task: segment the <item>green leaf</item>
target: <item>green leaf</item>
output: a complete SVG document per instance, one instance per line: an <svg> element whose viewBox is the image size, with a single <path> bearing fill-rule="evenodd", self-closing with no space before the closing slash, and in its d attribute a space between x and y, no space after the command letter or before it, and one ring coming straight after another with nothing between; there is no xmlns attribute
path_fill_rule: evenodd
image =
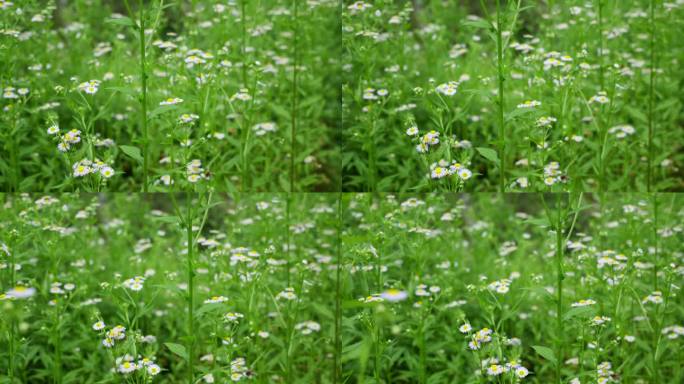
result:
<svg viewBox="0 0 684 384"><path fill-rule="evenodd" d="M512 111L505 114L505 121L508 122L520 116L535 113L537 113L535 109L531 108L517 108Z"/></svg>
<svg viewBox="0 0 684 384"><path fill-rule="evenodd" d="M497 152L491 148L477 147L476 149L480 154L481 155L487 159L497 164L499 163L499 160Z"/></svg>
<svg viewBox="0 0 684 384"><path fill-rule="evenodd" d="M492 28L492 24L487 21L482 19L477 19L479 20L469 20L462 22L463 27L464 26L468 26L476 28L481 28L488 29Z"/></svg>
<svg viewBox="0 0 684 384"><path fill-rule="evenodd" d="M150 119L154 117L163 113L179 109L177 105L162 105L149 112L148 117Z"/></svg>
<svg viewBox="0 0 684 384"><path fill-rule="evenodd" d="M563 315L563 319L567 321L568 320L574 317L587 315L588 314L593 314L595 310L591 307L589 306L586 306L582 307L576 307L572 308Z"/></svg>
<svg viewBox="0 0 684 384"><path fill-rule="evenodd" d="M549 222L548 218L544 217L534 218L536 217L532 217L525 220L526 223L544 228L546 228L551 227L551 223Z"/></svg>
<svg viewBox="0 0 684 384"><path fill-rule="evenodd" d="M136 91L133 89L129 87L108 87L105 89L126 94L136 94Z"/></svg>
<svg viewBox="0 0 684 384"><path fill-rule="evenodd" d="M125 26L132 27L136 28L136 24L133 21L133 20L128 17L122 16L123 17L112 18L105 20L106 23Z"/></svg>
<svg viewBox="0 0 684 384"><path fill-rule="evenodd" d="M120 148L126 155L132 158L142 164L143 163L143 159L141 154L141 150L138 148L133 146L121 145Z"/></svg>
<svg viewBox="0 0 684 384"><path fill-rule="evenodd" d="M549 348L544 346L532 346L532 347L536 352L547 360L551 361L552 363L556 364L558 363L553 351Z"/></svg>
<svg viewBox="0 0 684 384"><path fill-rule="evenodd" d="M226 309L225 305L215 304L205 304L197 310L195 312L195 316L199 317L204 314L207 313L222 311L225 311Z"/></svg>
<svg viewBox="0 0 684 384"><path fill-rule="evenodd" d="M177 216L157 216L152 218L153 221L164 222L164 223L175 224L179 224L181 221L179 217Z"/></svg>
<svg viewBox="0 0 684 384"><path fill-rule="evenodd" d="M188 355L185 347L182 345L174 343L164 343L165 346L175 354L181 357L185 360L187 361L188 359Z"/></svg>

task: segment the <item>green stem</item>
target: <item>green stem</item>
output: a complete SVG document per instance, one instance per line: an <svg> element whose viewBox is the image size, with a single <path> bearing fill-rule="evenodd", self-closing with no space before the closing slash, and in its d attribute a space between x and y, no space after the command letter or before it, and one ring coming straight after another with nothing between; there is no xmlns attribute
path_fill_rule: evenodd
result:
<svg viewBox="0 0 684 384"><path fill-rule="evenodd" d="M55 375L54 382L58 384L62 383L62 370L61 372L62 364L62 350L61 343L60 322L60 318L59 307L61 303L57 304L54 329L55 357L54 368L55 366Z"/></svg>
<svg viewBox="0 0 684 384"><path fill-rule="evenodd" d="M658 205L657 194L653 194L652 197L653 211L654 209L653 216L654 220L652 225L653 229L654 247L655 248L654 255L655 257L653 269L654 285L654 291L658 291L659 287L658 281L659 263L659 254L658 250L659 246L658 237ZM660 339L660 324L661 324L658 313L658 306L656 306L656 313L654 319L655 325L653 335L653 351L652 355L653 373L653 384L660 384L659 370L658 350Z"/></svg>
<svg viewBox="0 0 684 384"><path fill-rule="evenodd" d="M149 144L147 120L147 77L145 61L146 63L146 46L144 32L145 28L144 21L144 5L142 0L140 2L139 18L140 28L139 32L140 46L140 62L142 82L142 87L141 104L142 110L141 121L143 132L143 192L148 193L149 153Z"/></svg>
<svg viewBox="0 0 684 384"><path fill-rule="evenodd" d="M286 279L287 287L291 287L291 275L290 271L291 267L291 236L290 232L291 212L291 195L289 192L286 196L286 244L287 248L286 273Z"/></svg>
<svg viewBox="0 0 684 384"><path fill-rule="evenodd" d="M652 192L652 173L653 153L654 117L654 98L655 69L655 0L650 0L650 63L649 93L648 120L648 158L647 181L647 191Z"/></svg>
<svg viewBox="0 0 684 384"><path fill-rule="evenodd" d="M500 176L499 188L502 193L505 191L505 131L504 108L504 74L503 59L502 16L500 6L500 0L496 0L497 22L497 63L498 81L499 127L499 152L500 162L499 166Z"/></svg>
<svg viewBox="0 0 684 384"><path fill-rule="evenodd" d="M194 274L193 245L194 241L192 233L192 220L193 222L191 195L190 192L186 192L187 216L186 220L187 242L187 261L188 275L187 279L188 285L188 346L188 362L189 366L188 375L188 384L194 384L194 342L195 338L194 329L194 317L193 313L194 305Z"/></svg>
<svg viewBox="0 0 684 384"><path fill-rule="evenodd" d="M380 360L382 352L381 347L381 331L378 319L376 314L375 327L375 337L374 344L375 342L374 365L374 372L375 382L380 383L381 381L380 376L381 378L381 364Z"/></svg>
<svg viewBox="0 0 684 384"><path fill-rule="evenodd" d="M296 137L297 109L298 100L297 96L298 90L298 26L298 4L299 0L293 0L294 14L294 19L293 66L292 100L291 125L290 140L291 138L290 169L290 182L289 191L294 192L295 172Z"/></svg>
<svg viewBox="0 0 684 384"><path fill-rule="evenodd" d="M337 384L339 377L341 380L341 351L342 347L341 342L341 322L342 318L341 307L341 280L340 282L342 265L341 241L342 221L342 192L338 196L337 219L338 223L337 234L337 255L336 276L335 291L336 289L335 302L335 334L334 355L333 384Z"/></svg>
<svg viewBox="0 0 684 384"><path fill-rule="evenodd" d="M557 383L561 384L561 364L563 360L563 337L564 333L563 324L563 294L563 284L564 276L562 262L563 264L563 217L561 203L561 196L560 193L557 197L557 214L556 237L556 252L557 274L557 356L556 373Z"/></svg>
<svg viewBox="0 0 684 384"><path fill-rule="evenodd" d="M604 75L603 52L603 5L602 0L598 0L598 22L599 44L599 78L600 90L604 90Z"/></svg>
<svg viewBox="0 0 684 384"><path fill-rule="evenodd" d="M427 383L426 351L425 328L425 310L421 308L421 316L419 337L420 347L420 383L423 384Z"/></svg>
<svg viewBox="0 0 684 384"><path fill-rule="evenodd" d="M148 193L148 180L149 158L148 148L149 142L147 120L147 85L146 60L146 44L144 32L145 31L144 8L143 0L139 0L139 20L138 31L140 57L141 88L141 93L139 97L139 101L141 105L141 117L143 156L143 192ZM131 9L128 0L124 0L124 5L132 19L134 15Z"/></svg>
<svg viewBox="0 0 684 384"><path fill-rule="evenodd" d="M9 353L9 370L8 368L9 383L12 384L14 383L14 344L15 328L16 324L14 318L11 319L8 336L9 346L8 345Z"/></svg>
<svg viewBox="0 0 684 384"><path fill-rule="evenodd" d="M8 368L9 383L12 384L14 383L14 357L15 353L14 351L15 345L14 341L15 337L16 320L14 315L12 315L9 326L9 333L8 338L9 344L8 348L9 350L9 370ZM13 246L14 244L13 240L13 236L11 236L8 246L10 251L10 289L14 288L16 284L15 254Z"/></svg>
<svg viewBox="0 0 684 384"><path fill-rule="evenodd" d="M653 271L654 283L654 291L657 291L659 289L658 278L659 263L658 244L658 232L657 234L658 226L658 205L657 194L653 194L652 197L654 221L653 228L653 232L652 232L654 240L655 248L655 258Z"/></svg>
<svg viewBox="0 0 684 384"><path fill-rule="evenodd" d="M556 338L555 343L557 364L555 365L556 371L556 383L561 384L561 368L563 353L563 334L564 330L563 325L563 284L564 276L562 262L563 264L563 215L561 202L563 194L553 194L557 197L556 208L557 215L555 219L556 243L556 252L557 284L556 288L557 292L556 302L557 306L556 317ZM546 201L544 194L541 194L541 201L549 223L553 223L554 219Z"/></svg>
<svg viewBox="0 0 684 384"><path fill-rule="evenodd" d="M368 132L367 140L369 161L368 178L369 184L368 182L369 192L376 192L376 159L375 134L375 127L376 123L374 115L373 117L372 115L371 128Z"/></svg>
<svg viewBox="0 0 684 384"><path fill-rule="evenodd" d="M247 87L247 62L246 47L247 41L246 20L246 16L245 7L247 0L241 0L241 16L242 38L242 44L241 48L242 52L242 57L241 55L243 61L242 66L242 78L243 86Z"/></svg>
<svg viewBox="0 0 684 384"><path fill-rule="evenodd" d="M16 119L17 121L16 113L12 110L12 129L10 135L10 140L7 141L8 143L10 153L11 175L11 182L9 192L17 192L19 189L19 174L21 170L19 166L18 155L18 151L19 145L17 141L19 137L16 132L17 128ZM15 106L11 109L17 108Z"/></svg>

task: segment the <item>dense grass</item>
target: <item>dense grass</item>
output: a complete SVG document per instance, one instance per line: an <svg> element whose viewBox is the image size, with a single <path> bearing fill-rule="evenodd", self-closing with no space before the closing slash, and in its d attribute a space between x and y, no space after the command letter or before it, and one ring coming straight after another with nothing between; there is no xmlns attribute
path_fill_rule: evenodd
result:
<svg viewBox="0 0 684 384"><path fill-rule="evenodd" d="M145 382L153 376L142 367L124 375L126 357L144 365L146 357L162 370L153 380L164 382L224 381L233 373L241 381L296 383L453 383L516 382L515 374L532 383L574 382L672 383L682 381L680 339L684 314L679 290L682 282L682 200L678 194L615 194L609 198L589 194L438 194L405 196L361 194L291 194L237 195L235 200L208 193L197 195L64 195L59 198L34 195L5 195L0 219L2 306L0 369L3 382ZM126 337L117 338L116 325L126 327ZM106 325L104 329L90 329L100 320ZM20 289L36 290L22 299Z"/></svg>
<svg viewBox="0 0 684 384"><path fill-rule="evenodd" d="M683 384L684 305L680 292L684 279L683 138L683 48L678 35L684 26L684 0L366 0L0 0L0 384L154 383L385 384L585 383Z"/></svg>
<svg viewBox="0 0 684 384"><path fill-rule="evenodd" d="M64 195L59 198L39 195L2 195L3 208L0 212L1 318L0 383L142 383L153 377L143 368L127 374L117 372L125 362L117 359L129 355L134 364L147 357L162 369L153 381L167 383L209 382L210 375L219 383L243 380L259 383L287 382L292 383L333 382L335 353L331 342L335 337L333 317L338 214L335 195L293 195L290 221L285 220L285 195L254 195L235 200L208 194L185 200L184 196L104 194L100 195ZM17 286L35 288L32 298L11 299L4 294ZM124 338L118 339L109 333L117 324L126 328ZM106 327L96 331L91 326L102 320ZM142 277L140 288L127 280ZM107 340L115 342L110 349L102 344ZM237 358L245 358L244 368L239 364ZM293 288L294 298L284 293Z"/></svg>
<svg viewBox="0 0 684 384"><path fill-rule="evenodd" d="M205 185L223 191L288 191L291 185L294 191L335 190L339 184L339 150L336 142L339 117L339 17L335 1L309 3L280 0L223 2L217 1L170 2L165 0L120 2L79 0L56 6L54 1L20 1L0 11L0 24L6 33L0 34L0 85L4 91L2 102L2 150L0 158L0 187L6 191L176 191ZM85 160L84 176L75 176L75 164ZM81 133L64 137L73 129ZM176 97L183 102L166 102ZM58 126L57 132L47 130Z"/></svg>
<svg viewBox="0 0 684 384"><path fill-rule="evenodd" d="M597 195L537 194L445 194L404 196L359 194L344 196L343 264L346 273L343 327L345 381L361 383L512 383L517 381L539 383L677 383L683 381L681 342L684 308L679 290L683 280L682 253L682 197L675 194L641 195L616 194L602 201ZM574 303L591 299L595 303L583 306ZM476 331L488 330L478 340ZM468 347L476 339L478 350Z"/></svg>
<svg viewBox="0 0 684 384"><path fill-rule="evenodd" d="M682 72L678 70L683 52L676 36L684 18L681 4L647 0L626 2L608 0L551 2L511 0L481 1L477 7L467 2L422 1L386 1L366 2L346 0L343 16L344 121L343 174L345 191L651 191L682 190ZM474 173L458 174L464 168Z"/></svg>

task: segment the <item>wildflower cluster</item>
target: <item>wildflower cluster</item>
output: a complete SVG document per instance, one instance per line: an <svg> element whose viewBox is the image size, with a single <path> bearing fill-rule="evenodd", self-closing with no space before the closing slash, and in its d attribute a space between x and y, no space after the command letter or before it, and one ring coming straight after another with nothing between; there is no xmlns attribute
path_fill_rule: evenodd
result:
<svg viewBox="0 0 684 384"><path fill-rule="evenodd" d="M122 284L124 288L137 292L142 290L145 279L144 277L140 276L136 276L136 277L125 280Z"/></svg>
<svg viewBox="0 0 684 384"><path fill-rule="evenodd" d="M83 177L89 175L100 175L103 179L108 179L114 176L115 172L113 168L105 163L97 159L93 161L86 159L84 159L77 162L72 165L73 175L75 177Z"/></svg>

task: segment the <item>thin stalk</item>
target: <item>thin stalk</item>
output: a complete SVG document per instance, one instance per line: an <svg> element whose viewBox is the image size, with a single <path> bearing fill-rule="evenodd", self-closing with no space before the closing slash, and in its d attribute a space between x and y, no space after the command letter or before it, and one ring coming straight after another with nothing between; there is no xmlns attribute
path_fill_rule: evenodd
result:
<svg viewBox="0 0 684 384"><path fill-rule="evenodd" d="M54 364L55 370L55 375L54 382L58 384L62 383L62 348L61 343L60 320L61 322L60 309L61 303L58 304L56 309L54 331L53 329L55 340L54 339L55 356L55 360Z"/></svg>
<svg viewBox="0 0 684 384"><path fill-rule="evenodd" d="M382 330L380 324L381 319L378 313L374 313L371 331L372 335L374 348L373 353L374 365L373 369L374 373L375 382L381 382L381 361L380 363L382 352ZM370 251L374 268L372 279L374 279L375 293L380 293L383 291L382 270L382 252L383 248L380 246L379 252L372 243L369 251ZM367 196L367 207L371 213L373 211L373 206L374 194L369 193ZM371 284L368 283L369 295L373 294ZM380 228L377 232L384 233Z"/></svg>
<svg viewBox="0 0 684 384"><path fill-rule="evenodd" d="M499 190L503 193L505 189L505 136L504 103L504 78L503 57L502 16L500 6L500 0L496 0L497 22L497 63L499 107L499 141L500 175Z"/></svg>
<svg viewBox="0 0 684 384"><path fill-rule="evenodd" d="M140 49L140 65L142 85L141 106L142 108L141 121L143 133L143 192L147 193L148 191L149 154L149 144L147 120L147 84L146 61L146 45L144 32L145 28L144 19L144 3L140 0L139 5L139 19L140 27L139 31Z"/></svg>
<svg viewBox="0 0 684 384"><path fill-rule="evenodd" d="M298 61L299 57L298 48L298 31L299 27L298 18L298 4L299 0L293 0L294 13L293 52L293 71L292 94L291 128L290 136L291 142L290 165L290 179L289 191L294 192L295 170L296 138L297 112L297 106L298 100L297 96L298 92Z"/></svg>
<svg viewBox="0 0 684 384"><path fill-rule="evenodd" d="M291 247L292 249L290 232L291 208L291 194L288 192L286 203L286 219L287 223L286 236L287 252L286 275L287 287L291 287ZM286 382L291 382L292 372L292 358L291 354L293 321L292 320L291 304L288 302L287 311L287 338L286 342L288 347L286 351Z"/></svg>
<svg viewBox="0 0 684 384"><path fill-rule="evenodd" d="M381 382L381 364L380 359L382 351L381 348L381 339L382 335L377 315L376 314L375 325L375 337L374 344L375 342L374 365L374 373L375 381L379 383Z"/></svg>
<svg viewBox="0 0 684 384"><path fill-rule="evenodd" d="M557 356L556 373L557 383L561 384L561 363L563 360L563 341L562 339L564 334L563 323L563 284L564 276L562 264L563 260L563 217L561 203L561 196L560 193L557 197L557 213L556 236L556 252L557 274L557 350Z"/></svg>
<svg viewBox="0 0 684 384"><path fill-rule="evenodd" d="M14 315L12 315L9 328L8 337L9 344L8 348L9 356L9 370L8 368L9 384L14 382L14 351L15 343L14 345L16 322ZM10 289L14 289L16 282L15 258L12 239L10 239L9 250L10 248Z"/></svg>
<svg viewBox="0 0 684 384"><path fill-rule="evenodd" d="M148 176L149 160L148 147L149 141L148 137L147 116L147 90L146 55L146 45L144 33L145 29L144 16L144 5L142 0L139 0L139 22L138 29L139 33L138 37L139 41L141 85L141 95L138 97L141 105L141 118L143 154L143 192L148 193ZM124 0L125 7L131 18L134 18L134 14L129 4L128 0Z"/></svg>
<svg viewBox="0 0 684 384"><path fill-rule="evenodd" d="M338 384L338 376L341 380L341 351L342 347L341 342L341 320L342 316L341 309L341 280L340 282L342 263L341 242L342 216L341 212L342 208L342 192L338 195L337 220L337 255L336 276L335 291L336 289L335 302L335 334L334 355L333 384Z"/></svg>
<svg viewBox="0 0 684 384"><path fill-rule="evenodd" d="M563 284L564 276L562 262L563 264L563 217L561 201L562 194L554 194L557 199L556 211L557 215L555 219L556 243L556 262L557 274L556 299L557 303L556 320L556 344L555 342L557 363L555 366L556 370L556 383L561 384L561 365L563 354L563 342L562 342L564 331L562 316L563 316ZM541 200L550 224L554 221L552 214L546 202L544 195L542 193Z"/></svg>
<svg viewBox="0 0 684 384"><path fill-rule="evenodd" d="M188 344L187 348L188 352L188 363L189 367L188 372L188 384L194 384L194 341L195 337L194 330L194 316L193 312L194 306L194 272L193 245L194 241L192 233L192 222L193 218L191 196L190 192L186 192L186 197L187 215L186 220L187 248L187 262L188 274L187 278L188 288Z"/></svg>
<svg viewBox="0 0 684 384"><path fill-rule="evenodd" d="M654 239L655 257L653 272L654 282L654 291L657 291L659 287L658 280L659 265L658 242L658 235L657 231L658 227L658 203L657 194L653 194L652 197L653 211L654 221L652 234Z"/></svg>
<svg viewBox="0 0 684 384"><path fill-rule="evenodd" d="M659 267L659 257L658 248L659 244L658 239L658 203L657 194L652 194L653 216L654 221L652 226L653 230L652 232L654 240L654 249L655 247L654 255L655 257L653 270L654 284L654 291L658 291L659 287L658 277ZM659 371L658 350L660 339L660 321L658 311L659 306L656 306L656 313L654 317L655 327L653 334L652 362L653 368L653 384L659 384L660 382Z"/></svg>
<svg viewBox="0 0 684 384"><path fill-rule="evenodd" d="M291 207L291 196L288 192L286 199L286 244L287 248L286 278L287 287L291 287L291 276L290 272L291 266L291 240L290 229Z"/></svg>
<svg viewBox="0 0 684 384"><path fill-rule="evenodd" d="M16 326L14 318L10 321L10 328L8 333L9 347L8 345L9 355L9 370L8 368L9 383L14 383L14 344L15 328Z"/></svg>
<svg viewBox="0 0 684 384"><path fill-rule="evenodd" d="M427 382L426 357L426 350L425 327L425 309L421 309L421 315L419 335L420 359L420 378L419 383L424 384Z"/></svg>
<svg viewBox="0 0 684 384"><path fill-rule="evenodd" d="M247 38L246 25L246 16L245 7L247 0L241 0L241 19L242 37L242 47L241 45L243 63L242 68L242 77L243 87L247 87L247 80L246 45Z"/></svg>
<svg viewBox="0 0 684 384"><path fill-rule="evenodd" d="M16 122L17 118L16 113L12 112L12 127L10 136L10 140L7 140L8 145L10 154L11 174L11 181L9 191L12 192L17 192L19 189L19 180L20 178L19 174L21 170L19 166L18 153L17 149L21 146L16 142L19 136L16 134L17 126Z"/></svg>
<svg viewBox="0 0 684 384"><path fill-rule="evenodd" d="M375 117L371 117L371 128L368 132L367 140L368 146L369 168L368 170L369 192L376 192L376 175L377 171L376 160L376 148L374 139L375 133Z"/></svg>
<svg viewBox="0 0 684 384"><path fill-rule="evenodd" d="M655 75L655 0L650 0L650 17L649 21L650 29L650 66L649 91L648 124L648 158L647 181L647 192L652 192L652 173L653 151L654 119L654 101L655 97L654 93Z"/></svg>
<svg viewBox="0 0 684 384"><path fill-rule="evenodd" d="M603 52L603 5L602 0L598 0L598 15L599 49L599 79L600 89L603 90L604 88L604 75Z"/></svg>
<svg viewBox="0 0 684 384"><path fill-rule="evenodd" d="M299 303L294 304L294 311L292 307L293 306L292 302L288 302L287 307L287 331L286 342L287 346L286 355L286 383L293 383L293 370L292 357L294 342L293 344L295 330L294 325L296 319L296 315L299 311ZM301 292L301 283L299 289Z"/></svg>
<svg viewBox="0 0 684 384"><path fill-rule="evenodd" d="M241 158L242 169L241 192L247 192L251 184L250 174L248 166L248 156L249 142L251 138L251 131L249 127L251 123L251 112L256 98L256 94L254 94L248 106L242 112L241 139L241 150L240 154ZM252 89L256 92L258 79L255 75Z"/></svg>

